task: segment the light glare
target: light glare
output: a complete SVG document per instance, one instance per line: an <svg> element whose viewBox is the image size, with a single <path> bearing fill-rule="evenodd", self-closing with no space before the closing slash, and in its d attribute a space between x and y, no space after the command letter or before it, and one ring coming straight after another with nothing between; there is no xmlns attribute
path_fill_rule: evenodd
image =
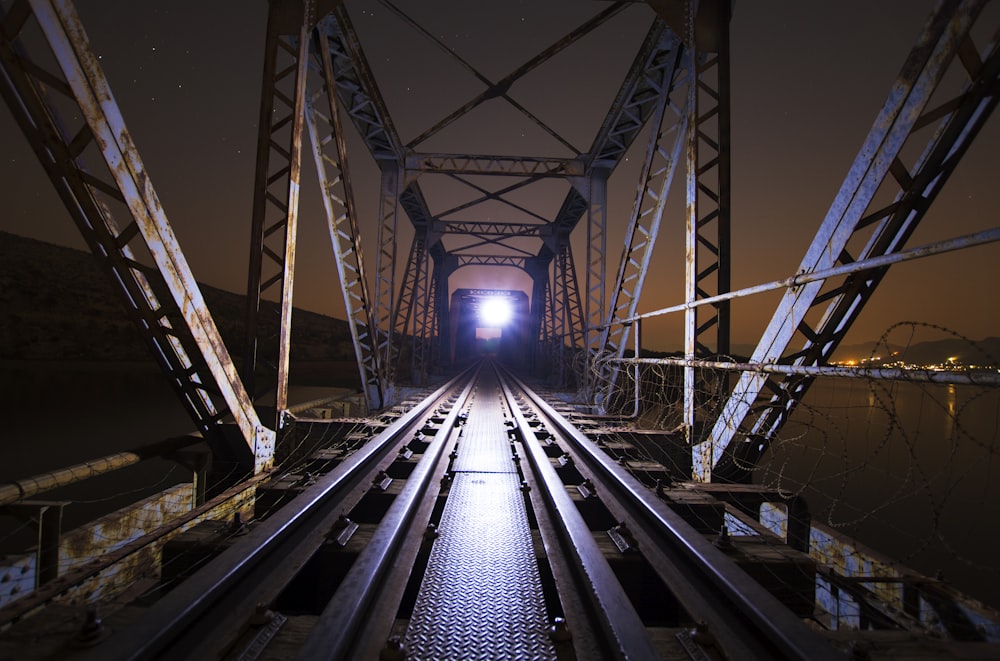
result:
<svg viewBox="0 0 1000 661"><path fill-rule="evenodd" d="M482 301L479 308L479 315L481 322L490 327L500 327L507 323L511 317L511 307L507 300L500 298L489 298Z"/></svg>

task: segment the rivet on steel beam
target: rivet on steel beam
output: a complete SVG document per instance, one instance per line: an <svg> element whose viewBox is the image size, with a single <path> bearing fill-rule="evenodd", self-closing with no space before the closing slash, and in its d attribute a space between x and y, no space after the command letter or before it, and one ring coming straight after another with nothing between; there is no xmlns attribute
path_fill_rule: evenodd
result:
<svg viewBox="0 0 1000 661"><path fill-rule="evenodd" d="M566 642L572 639L572 635L564 618L560 617L553 618L553 623L550 627L549 632L550 639L556 643Z"/></svg>
<svg viewBox="0 0 1000 661"><path fill-rule="evenodd" d="M72 643L74 647L91 647L98 644L107 638L111 633L111 628L104 625L102 620L99 615L97 606L92 604L87 606L84 625L73 640Z"/></svg>
<svg viewBox="0 0 1000 661"><path fill-rule="evenodd" d="M379 652L379 661L403 661L406 657L406 651L401 639L397 635L389 638L385 647Z"/></svg>
<svg viewBox="0 0 1000 661"><path fill-rule="evenodd" d="M724 550L733 548L733 544L727 527L724 523L721 528L720 533L714 544L716 547Z"/></svg>
<svg viewBox="0 0 1000 661"><path fill-rule="evenodd" d="M436 527L434 523L429 523L426 528L423 537L425 541L432 541L438 538L440 534Z"/></svg>

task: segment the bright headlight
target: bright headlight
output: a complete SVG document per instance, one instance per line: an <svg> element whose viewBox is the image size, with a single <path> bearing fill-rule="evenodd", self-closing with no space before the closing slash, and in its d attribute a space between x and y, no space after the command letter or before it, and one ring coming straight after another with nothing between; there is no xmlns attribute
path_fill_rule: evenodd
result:
<svg viewBox="0 0 1000 661"><path fill-rule="evenodd" d="M502 326L508 322L512 316L512 312L510 304L506 299L500 298L488 298L481 301L479 308L479 316L481 323L488 327L498 327Z"/></svg>

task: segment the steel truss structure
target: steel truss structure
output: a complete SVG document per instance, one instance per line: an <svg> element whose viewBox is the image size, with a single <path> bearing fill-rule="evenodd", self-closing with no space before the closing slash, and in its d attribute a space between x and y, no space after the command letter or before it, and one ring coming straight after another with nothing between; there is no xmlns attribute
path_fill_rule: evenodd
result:
<svg viewBox="0 0 1000 661"><path fill-rule="evenodd" d="M15 3L9 10L0 9L0 61L2 65L0 87L3 97L94 255L113 281L130 316L174 388L184 407L213 449L216 459L238 465L241 470L263 471L273 464L275 433L262 423L228 353L164 212L71 2L40 1ZM224 421L232 417L235 427Z"/></svg>
<svg viewBox="0 0 1000 661"><path fill-rule="evenodd" d="M1000 85L1000 31L991 25L992 42L979 51L969 33L980 17L987 2L950 0L938 3L919 38L797 272L806 274L901 251L997 103ZM751 357L750 363L825 366L886 273L889 264L877 268L788 288ZM694 475L703 480L744 481L815 378L805 374L769 375L743 371L711 434L695 457ZM966 80L958 94L928 108L929 102L950 70ZM876 206L876 192L891 186L893 200L883 207ZM902 152L905 145L922 147L916 160L908 165ZM850 253L854 244L861 247L855 255Z"/></svg>
<svg viewBox="0 0 1000 661"><path fill-rule="evenodd" d="M127 308L198 426L219 456L259 472L269 467L288 405L292 310L304 138L310 142L364 395L373 411L394 403L396 381L426 382L448 363L450 277L465 266L520 269L532 282L529 329L535 366L585 394L599 411L621 398L619 378L672 183L679 164L685 166L685 295L684 386L684 418L688 441L695 447L693 473L700 480L744 480L809 386L816 368L824 366L892 263L876 260L899 252L995 105L1000 65L996 41L979 51L968 36L987 0L940 0L800 267L799 275L830 274L791 283L749 364L790 366L785 371L732 369L740 374L720 415L709 418L695 403L699 367L722 364L730 350L730 120L729 27L731 3L724 0L659 0L601 3L590 17L501 78L487 76L391 0L379 0L379 6L482 85L477 94L404 143L394 125L346 3L329 0L269 0L248 273L246 344L241 375L224 346L162 210L70 0L17 0L1 13L2 94L92 250L118 287ZM525 77L635 5L647 5L650 25L589 149L582 151L510 93ZM446 153L424 148L433 138L492 100L510 108L570 156ZM359 218L348 160L350 124L380 171L375 262L370 283L364 262ZM631 150L642 158L636 196L613 283L608 270L609 180ZM926 106L953 61L968 81L961 94L931 109ZM555 214L537 212L518 197L542 185L558 185L563 199ZM472 197L459 204L428 203L439 181ZM586 231L583 281L578 279L572 238L583 219ZM870 208L883 182L896 186L893 202L881 208ZM926 144L916 162L906 165L900 155L907 140ZM510 213L508 220L481 213L485 203ZM406 261L399 260L401 237L411 234ZM878 264L862 270L837 270L855 263Z"/></svg>

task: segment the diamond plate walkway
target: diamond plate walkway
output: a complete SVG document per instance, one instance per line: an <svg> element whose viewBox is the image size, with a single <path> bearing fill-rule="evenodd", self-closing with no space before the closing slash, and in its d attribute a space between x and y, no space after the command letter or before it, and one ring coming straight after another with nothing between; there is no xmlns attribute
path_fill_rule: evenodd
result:
<svg viewBox="0 0 1000 661"><path fill-rule="evenodd" d="M519 478L504 427L504 409L495 375L484 369L453 468L454 477L439 526L440 535L434 544L404 640L409 659L554 659L556 655L548 636L548 625L541 584Z"/></svg>

